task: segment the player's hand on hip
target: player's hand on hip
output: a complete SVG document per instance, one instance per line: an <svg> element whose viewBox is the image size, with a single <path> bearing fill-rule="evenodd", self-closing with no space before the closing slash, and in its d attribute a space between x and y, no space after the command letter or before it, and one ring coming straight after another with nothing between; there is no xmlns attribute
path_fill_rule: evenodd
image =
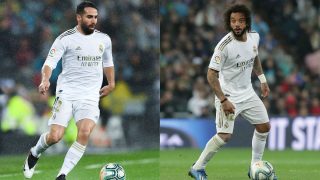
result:
<svg viewBox="0 0 320 180"><path fill-rule="evenodd" d="M267 83L261 83L261 89L262 95L261 93L262 98L264 98L268 97L268 96L270 92L270 91L269 87Z"/></svg>
<svg viewBox="0 0 320 180"><path fill-rule="evenodd" d="M114 87L114 86L107 85L107 86L102 87L99 92L100 94L100 98L104 97L108 95L113 91Z"/></svg>
<svg viewBox="0 0 320 180"><path fill-rule="evenodd" d="M44 95L45 95L47 91L48 91L50 86L50 82L48 81L42 81L38 88L39 92L40 93Z"/></svg>

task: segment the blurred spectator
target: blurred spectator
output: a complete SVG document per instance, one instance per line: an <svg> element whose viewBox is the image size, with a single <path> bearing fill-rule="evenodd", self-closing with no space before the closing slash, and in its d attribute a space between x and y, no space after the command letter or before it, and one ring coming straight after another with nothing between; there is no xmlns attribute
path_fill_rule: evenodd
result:
<svg viewBox="0 0 320 180"><path fill-rule="evenodd" d="M252 23L252 29L259 33L260 37L260 41L264 42L265 40L266 35L269 33L269 27L267 23L260 18L262 17L258 14L256 14L253 16Z"/></svg>
<svg viewBox="0 0 320 180"><path fill-rule="evenodd" d="M188 102L188 110L196 117L200 117L204 118L205 117L209 117L211 108L210 103L214 104L210 101L209 91L205 84L204 78L200 77L196 80L194 87L193 94L194 95L190 98Z"/></svg>
<svg viewBox="0 0 320 180"><path fill-rule="evenodd" d="M311 104L311 108L310 112L311 110L311 115L319 116L320 114L320 103L319 98L314 98L313 100L312 98Z"/></svg>
<svg viewBox="0 0 320 180"><path fill-rule="evenodd" d="M319 50L311 54L310 54L305 58L306 64L308 68L311 72L315 74L319 74L320 76L320 60L319 62L320 56L320 48Z"/></svg>
<svg viewBox="0 0 320 180"><path fill-rule="evenodd" d="M16 58L16 63L19 69L20 69L30 64L34 57L34 53L33 50L30 45L30 41L28 39L24 38L20 40L17 50L15 60Z"/></svg>
<svg viewBox="0 0 320 180"><path fill-rule="evenodd" d="M294 117L298 115L297 103L298 103L296 98L292 93L288 93L286 97L285 103L287 107L287 110L288 114L290 117Z"/></svg>
<svg viewBox="0 0 320 180"><path fill-rule="evenodd" d="M1 131L6 132L20 132L24 134L30 135L34 135L37 133L36 128L37 130L37 126L34 119L35 117L35 110L33 105L27 100L17 93L17 89L18 89L15 83L12 79L3 79L5 80L1 80L0 84L1 88L5 94L6 96L6 107L3 111L1 123Z"/></svg>

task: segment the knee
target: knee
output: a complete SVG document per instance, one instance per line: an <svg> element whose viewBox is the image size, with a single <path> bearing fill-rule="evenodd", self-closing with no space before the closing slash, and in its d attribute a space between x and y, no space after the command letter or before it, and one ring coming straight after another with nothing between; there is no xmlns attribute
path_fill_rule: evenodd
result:
<svg viewBox="0 0 320 180"><path fill-rule="evenodd" d="M270 123L268 123L265 129L265 132L269 132L271 128Z"/></svg>
<svg viewBox="0 0 320 180"><path fill-rule="evenodd" d="M231 139L232 135L233 134L225 133L218 133L219 137L225 142L227 142Z"/></svg>
<svg viewBox="0 0 320 180"><path fill-rule="evenodd" d="M265 133L269 132L271 128L270 123L266 123L264 124L256 125L256 130L260 133Z"/></svg>
<svg viewBox="0 0 320 180"><path fill-rule="evenodd" d="M84 139L88 139L91 133L91 132L90 128L82 128L78 130L78 138Z"/></svg>
<svg viewBox="0 0 320 180"><path fill-rule="evenodd" d="M62 134L61 134L57 132L51 132L49 133L47 139L48 137L48 143L50 144L54 144L58 142L62 139Z"/></svg>

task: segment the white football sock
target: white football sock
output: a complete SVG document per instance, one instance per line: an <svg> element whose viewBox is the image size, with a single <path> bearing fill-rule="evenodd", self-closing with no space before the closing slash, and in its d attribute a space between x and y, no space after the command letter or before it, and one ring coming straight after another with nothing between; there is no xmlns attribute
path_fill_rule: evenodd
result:
<svg viewBox="0 0 320 180"><path fill-rule="evenodd" d="M41 153L45 151L47 148L51 146L52 145L48 145L46 141L46 137L48 133L48 132L44 133L43 133L40 137L37 143L34 147L31 148L31 152L33 156L38 157L36 158L40 157Z"/></svg>
<svg viewBox="0 0 320 180"><path fill-rule="evenodd" d="M84 146L79 143L75 141L71 146L68 151L65 157L64 162L60 171L58 175L63 174L67 175L74 167L76 165L83 155L85 151L86 146Z"/></svg>
<svg viewBox="0 0 320 180"><path fill-rule="evenodd" d="M202 152L199 158L195 164L194 163L193 168L197 170L202 169L204 169L206 165L209 161L220 148L222 146L225 144L226 144L220 137L217 133L216 135L211 138L207 143L206 146Z"/></svg>
<svg viewBox="0 0 320 180"><path fill-rule="evenodd" d="M262 158L264 151L265 146L267 137L269 133L270 132L262 133L257 132L259 131L254 130L254 134L252 140L252 157L251 164L252 164L258 161L262 160Z"/></svg>

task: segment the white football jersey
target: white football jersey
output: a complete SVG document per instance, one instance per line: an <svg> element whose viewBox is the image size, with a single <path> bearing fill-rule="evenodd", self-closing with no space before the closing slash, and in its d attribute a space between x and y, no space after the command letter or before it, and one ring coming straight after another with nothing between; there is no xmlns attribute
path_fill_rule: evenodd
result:
<svg viewBox="0 0 320 180"><path fill-rule="evenodd" d="M62 59L62 71L58 78L56 90L56 96L62 96L68 100L72 100L87 99L95 102L99 101L99 91L101 87L103 78L103 67L109 67L113 66L112 47L111 39L108 35L96 30L90 35L81 34L76 27L61 34L54 42L45 61L44 65L48 65L53 70L56 66L59 60Z"/></svg>
<svg viewBox="0 0 320 180"><path fill-rule="evenodd" d="M235 39L233 34L234 33L230 32L219 42L215 48L214 53L212 57L210 62L209 67L214 70L219 71L219 80L223 93L228 96L231 102L238 103L248 99L252 97L255 93L251 83L251 76L253 68L255 58L258 54L259 34L255 32L247 32L247 41L245 42L239 41Z"/></svg>

